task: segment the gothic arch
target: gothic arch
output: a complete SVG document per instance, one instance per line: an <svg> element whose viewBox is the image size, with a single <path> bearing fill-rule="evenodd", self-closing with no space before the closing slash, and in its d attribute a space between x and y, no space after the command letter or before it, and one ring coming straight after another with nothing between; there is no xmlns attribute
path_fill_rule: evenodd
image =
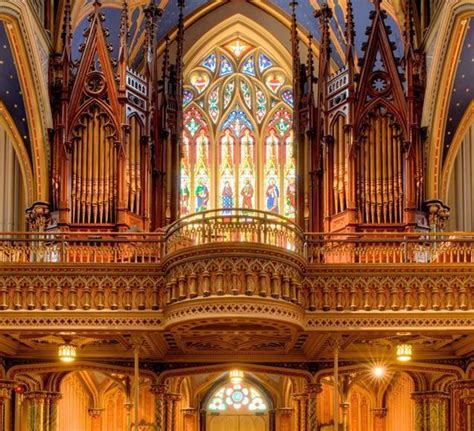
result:
<svg viewBox="0 0 474 431"><path fill-rule="evenodd" d="M450 96L455 78L458 60L461 51L463 38L467 29L467 24L470 17L474 16L474 6L470 0L462 0L456 3L452 2L445 2L440 21L440 28L436 33L437 44L434 49L432 64L432 71L428 78L422 123L429 127L429 138L427 146L427 160L426 193L427 200L442 198L442 186L443 174L442 157L444 138L450 100Z"/></svg>
<svg viewBox="0 0 474 431"><path fill-rule="evenodd" d="M30 204L34 202L35 198L35 182L32 165L24 141L23 141L14 121L12 117L3 102L0 99L0 125L2 129L6 131L10 138L19 163L26 195L26 200L25 204Z"/></svg>
<svg viewBox="0 0 474 431"><path fill-rule="evenodd" d="M41 38L34 42L33 32L37 30L35 22L26 11L26 5L17 0L2 3L0 7L0 20L5 22L17 68L28 120L32 150L34 181L33 193L30 203L37 201L48 201L49 195L48 164L49 153L48 142L48 129L52 124L52 116L46 84L47 80L47 63L49 59L49 48L43 45Z"/></svg>
<svg viewBox="0 0 474 431"><path fill-rule="evenodd" d="M446 157L446 159L442 169L440 187L440 200L444 203L448 203L448 194L450 182L452 179L453 169L455 161L466 133L474 122L474 98L467 108L457 128Z"/></svg>

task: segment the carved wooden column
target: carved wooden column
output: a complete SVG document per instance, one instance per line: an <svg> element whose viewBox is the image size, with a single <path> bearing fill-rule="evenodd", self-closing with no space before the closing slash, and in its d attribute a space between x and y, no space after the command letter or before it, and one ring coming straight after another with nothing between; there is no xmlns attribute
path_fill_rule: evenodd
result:
<svg viewBox="0 0 474 431"><path fill-rule="evenodd" d="M376 408L372 410L374 415L374 430L377 431L385 431L386 423L387 409L385 408Z"/></svg>
<svg viewBox="0 0 474 431"><path fill-rule="evenodd" d="M308 396L305 392L301 394L296 394L293 396L296 402L297 408L297 427L298 431L308 431L307 427L308 423L307 417L308 407Z"/></svg>
<svg viewBox="0 0 474 431"><path fill-rule="evenodd" d="M158 384L156 385L152 385L151 388L152 393L155 395L155 425L157 431L167 431L166 425L167 407L166 399L167 385L163 384Z"/></svg>
<svg viewBox="0 0 474 431"><path fill-rule="evenodd" d="M348 423L348 419L350 404L346 402L344 402L340 404L342 413L342 417L343 431L348 431L349 427Z"/></svg>
<svg viewBox="0 0 474 431"><path fill-rule="evenodd" d="M44 411L44 431L58 431L58 412L57 408L58 402L61 398L61 393L57 392L48 392L45 394Z"/></svg>
<svg viewBox="0 0 474 431"><path fill-rule="evenodd" d="M25 400L27 400L28 406L28 412L27 431L45 431L45 403L48 393L44 391L36 391L32 392L25 393Z"/></svg>
<svg viewBox="0 0 474 431"><path fill-rule="evenodd" d="M167 412L166 431L176 431L176 419L177 409L176 407L181 398L180 394L167 393L166 398Z"/></svg>
<svg viewBox="0 0 474 431"><path fill-rule="evenodd" d="M11 392L15 386L15 382L8 380L0 380L0 430L4 430L8 428L6 423L7 419L6 414L6 408L8 404L9 400L11 400Z"/></svg>
<svg viewBox="0 0 474 431"><path fill-rule="evenodd" d="M182 409L183 419L183 431L197 431L197 409L195 408L187 407L189 408L184 408Z"/></svg>
<svg viewBox="0 0 474 431"><path fill-rule="evenodd" d="M277 426L278 431L292 431L292 425L293 411L295 411L291 408L280 408L276 410L276 415L278 427Z"/></svg>
<svg viewBox="0 0 474 431"><path fill-rule="evenodd" d="M466 429L466 431L474 431L474 394L470 394L462 397L461 398L462 403L464 408L464 425Z"/></svg>
<svg viewBox="0 0 474 431"><path fill-rule="evenodd" d="M317 431L317 397L322 391L322 385L318 383L312 383L307 385L308 402L307 425L307 431Z"/></svg>
<svg viewBox="0 0 474 431"><path fill-rule="evenodd" d="M94 408L90 408L88 411L89 415L91 418L91 431L101 431L102 429L102 414L105 408L101 408L95 407Z"/></svg>
<svg viewBox="0 0 474 431"><path fill-rule="evenodd" d="M432 391L426 392L416 392L412 394L412 397L415 401L415 431L447 431L448 429L447 416L448 402L449 398L448 394L444 392Z"/></svg>

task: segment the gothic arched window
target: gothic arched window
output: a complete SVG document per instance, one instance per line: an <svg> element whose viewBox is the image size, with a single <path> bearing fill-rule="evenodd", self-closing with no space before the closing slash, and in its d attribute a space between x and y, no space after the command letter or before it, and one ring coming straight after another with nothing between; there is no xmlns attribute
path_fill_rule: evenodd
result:
<svg viewBox="0 0 474 431"><path fill-rule="evenodd" d="M253 387L244 382L237 384L229 383L221 387L211 395L207 408L210 412L222 412L230 410L241 411L246 410L252 412L267 412L268 406L260 391Z"/></svg>
<svg viewBox="0 0 474 431"><path fill-rule="evenodd" d="M293 145L293 96L290 78L283 67L263 49L238 37L209 51L186 73L183 98L184 108L184 129L182 139L181 164L180 211L182 216L190 213L220 208L224 211L234 208L258 209L269 211L294 219L295 215L296 175Z"/></svg>

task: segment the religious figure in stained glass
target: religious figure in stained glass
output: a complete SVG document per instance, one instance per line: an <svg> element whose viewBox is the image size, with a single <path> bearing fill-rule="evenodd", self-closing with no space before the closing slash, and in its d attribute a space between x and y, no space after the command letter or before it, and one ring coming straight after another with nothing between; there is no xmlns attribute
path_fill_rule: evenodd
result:
<svg viewBox="0 0 474 431"><path fill-rule="evenodd" d="M181 182L180 191L180 203L181 213L182 215L186 215L190 213L189 207L190 193L188 180L184 178Z"/></svg>
<svg viewBox="0 0 474 431"><path fill-rule="evenodd" d="M223 187L221 195L222 201L222 208L225 209L230 209L234 207L233 202L233 190L231 185L229 181L225 181L224 187Z"/></svg>
<svg viewBox="0 0 474 431"><path fill-rule="evenodd" d="M253 203L254 189L249 179L246 179L243 187L241 191L242 201L242 208L248 209L252 209L253 207Z"/></svg>
<svg viewBox="0 0 474 431"><path fill-rule="evenodd" d="M202 178L201 178L196 188L196 199L197 197L196 204L196 211L198 212L207 210L208 206L209 196L209 191L204 179Z"/></svg>
<svg viewBox="0 0 474 431"><path fill-rule="evenodd" d="M296 171L294 154L293 131L291 130L288 136L285 141L285 179L284 177L285 185L285 209L284 213L286 217L295 220L296 210Z"/></svg>
<svg viewBox="0 0 474 431"><path fill-rule="evenodd" d="M279 214L279 200L280 194L278 186L276 184L274 178L270 179L270 180L266 190L266 209L271 212Z"/></svg>
<svg viewBox="0 0 474 431"><path fill-rule="evenodd" d="M208 154L209 140L204 131L202 129L196 142L197 152L197 162L196 173L197 185L195 190L196 202L196 212L208 210L209 196L209 161Z"/></svg>

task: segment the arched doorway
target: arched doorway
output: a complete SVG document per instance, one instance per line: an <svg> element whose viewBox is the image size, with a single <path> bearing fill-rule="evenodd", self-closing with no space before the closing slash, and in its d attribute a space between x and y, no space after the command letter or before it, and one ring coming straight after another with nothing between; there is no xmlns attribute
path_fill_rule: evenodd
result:
<svg viewBox="0 0 474 431"><path fill-rule="evenodd" d="M274 427L273 412L273 404L271 399L263 388L251 379L243 378L236 381L224 378L210 390L203 402L202 406L204 415L201 428L207 431L273 431Z"/></svg>

